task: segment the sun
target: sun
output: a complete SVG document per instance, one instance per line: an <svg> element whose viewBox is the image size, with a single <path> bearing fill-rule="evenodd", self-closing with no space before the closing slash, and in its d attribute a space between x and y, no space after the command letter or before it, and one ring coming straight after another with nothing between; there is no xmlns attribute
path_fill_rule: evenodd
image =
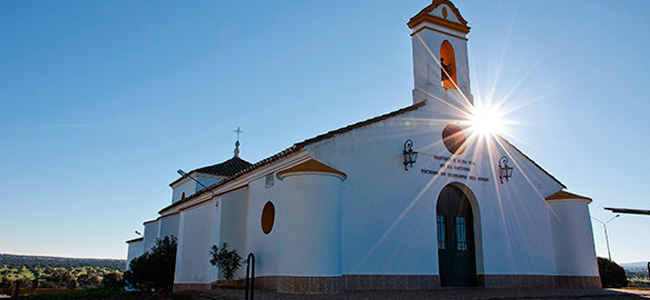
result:
<svg viewBox="0 0 650 300"><path fill-rule="evenodd" d="M471 117L469 121L471 130L475 133L482 135L494 134L498 134L503 133L504 129L505 121L503 114L497 109L492 107L480 106L475 106L472 113Z"/></svg>

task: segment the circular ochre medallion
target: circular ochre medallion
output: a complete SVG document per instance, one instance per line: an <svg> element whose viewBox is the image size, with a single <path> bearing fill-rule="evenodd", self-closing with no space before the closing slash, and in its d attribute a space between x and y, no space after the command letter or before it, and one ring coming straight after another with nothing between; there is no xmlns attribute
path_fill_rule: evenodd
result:
<svg viewBox="0 0 650 300"><path fill-rule="evenodd" d="M465 145L466 137L464 133L462 128L454 124L449 124L443 129L442 134L443 142L448 151L454 154L458 155L463 153L465 149Z"/></svg>
<svg viewBox="0 0 650 300"><path fill-rule="evenodd" d="M261 223L263 232L268 235L271 231L273 229L275 214L275 209L273 204L271 201L267 201L263 209L261 219Z"/></svg>

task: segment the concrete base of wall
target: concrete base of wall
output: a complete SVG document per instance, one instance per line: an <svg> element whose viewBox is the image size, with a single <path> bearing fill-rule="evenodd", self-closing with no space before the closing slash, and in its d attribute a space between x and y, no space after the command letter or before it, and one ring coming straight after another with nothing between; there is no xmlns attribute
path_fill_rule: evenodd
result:
<svg viewBox="0 0 650 300"><path fill-rule="evenodd" d="M173 291L175 292L187 290L210 290L212 284L210 283L202 284L204 283L186 283L180 284L174 283L173 287Z"/></svg>
<svg viewBox="0 0 650 300"><path fill-rule="evenodd" d="M343 277L345 285L344 288L347 291L362 290L406 290L429 289L435 289L440 287L440 283L439 276L435 275L344 275Z"/></svg>
<svg viewBox="0 0 650 300"><path fill-rule="evenodd" d="M598 288L598 289L602 288L600 277L596 276L590 276L592 277L584 276L555 276L555 283L556 287L561 288Z"/></svg>
<svg viewBox="0 0 650 300"><path fill-rule="evenodd" d="M600 277L576 276L562 276L540 275L477 275L477 281L479 286L483 286L489 288L504 288L527 287L538 287L561 288L601 288Z"/></svg>
<svg viewBox="0 0 650 300"><path fill-rule="evenodd" d="M279 292L293 294L329 294L340 293L345 291L366 290L404 290L427 289L435 289L440 287L439 278L435 275L345 275L336 277L307 277L285 276L270 276L255 278L255 288L262 289L276 290Z"/></svg>
<svg viewBox="0 0 650 300"><path fill-rule="evenodd" d="M271 276L255 277L255 289L275 290L281 293L296 294L334 294L346 291L371 290L403 290L436 289L440 288L439 276L435 275L342 275L344 276L326 277ZM477 282L479 286L490 288L517 288L528 287L545 288L601 288L600 277L578 276L521 275L477 275ZM174 284L174 291L191 290L207 290L211 288L211 284Z"/></svg>
<svg viewBox="0 0 650 300"><path fill-rule="evenodd" d="M341 276L331 277L304 277L282 276L277 278L277 291L281 293L296 294L334 294L343 292L343 281Z"/></svg>

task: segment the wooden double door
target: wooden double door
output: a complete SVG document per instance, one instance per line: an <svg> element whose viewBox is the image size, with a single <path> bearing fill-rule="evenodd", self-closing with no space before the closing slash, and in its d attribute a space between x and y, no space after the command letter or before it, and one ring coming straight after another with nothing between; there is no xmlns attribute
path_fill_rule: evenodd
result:
<svg viewBox="0 0 650 300"><path fill-rule="evenodd" d="M471 205L465 193L457 187L449 185L444 188L438 197L436 222L437 226L437 237L439 270L441 286L448 287L476 286L477 282L476 277L476 264L473 225L473 215Z"/></svg>

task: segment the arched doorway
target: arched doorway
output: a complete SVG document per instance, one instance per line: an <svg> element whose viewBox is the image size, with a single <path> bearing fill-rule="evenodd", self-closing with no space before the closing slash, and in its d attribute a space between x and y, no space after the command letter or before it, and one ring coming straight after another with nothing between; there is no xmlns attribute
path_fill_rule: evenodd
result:
<svg viewBox="0 0 650 300"><path fill-rule="evenodd" d="M474 236L474 219L471 204L466 194L458 187L451 185L447 185L441 192L438 198L437 207L438 264L439 268L441 286L445 287L476 286L477 282L476 277L476 262Z"/></svg>

